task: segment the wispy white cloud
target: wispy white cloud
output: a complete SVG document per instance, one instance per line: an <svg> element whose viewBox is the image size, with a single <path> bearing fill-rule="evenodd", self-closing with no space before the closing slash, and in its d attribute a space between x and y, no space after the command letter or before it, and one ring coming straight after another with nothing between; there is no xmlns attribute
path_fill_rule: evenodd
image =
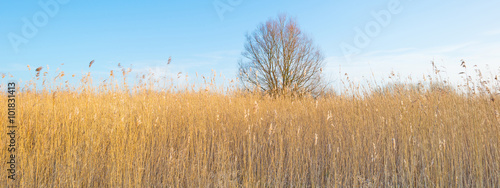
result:
<svg viewBox="0 0 500 188"><path fill-rule="evenodd" d="M443 76L453 82L457 83L464 79L458 73L464 71L460 64L462 59L466 61L469 66L477 65L477 67L485 71L490 71L494 74L499 74L500 66L500 44L496 43L480 42L473 41L459 44L420 49L406 48L383 51L379 51L360 55L348 62L341 56L333 56L326 59L327 65L324 71L326 75L333 75L334 79L338 80L345 77L346 72L351 80L358 81L377 79L378 80L387 79L392 72L396 73L400 73L401 77L405 78L411 75L412 78L421 79L423 75L427 75L432 74L432 68L431 61L434 61L438 69L442 70ZM472 74L472 69L468 69Z"/></svg>
<svg viewBox="0 0 500 188"><path fill-rule="evenodd" d="M493 36L500 35L500 28L496 29L490 30L483 32L483 35L488 36Z"/></svg>
<svg viewBox="0 0 500 188"><path fill-rule="evenodd" d="M464 42L466 43L452 44L453 45L440 46L427 49L424 51L427 53L441 54L446 53L455 52L462 49L467 48L474 45L478 45L481 43L475 42Z"/></svg>
<svg viewBox="0 0 500 188"><path fill-rule="evenodd" d="M174 55L170 64L167 64L167 60L150 60L131 62L133 66L132 73L134 75L145 75L161 81L162 82L167 82L171 80L175 81L175 85L181 86L186 86L189 84L198 83L196 84L204 83L202 76L209 78L214 77L213 73L217 73L216 80L217 83L222 83L227 81L236 75L237 61L240 51L213 51L215 52L210 52L192 55L190 58L177 59Z"/></svg>
<svg viewBox="0 0 500 188"><path fill-rule="evenodd" d="M384 50L372 51L364 54L364 56L370 56L384 54L390 54L406 52L417 49L415 48L399 48L401 49Z"/></svg>

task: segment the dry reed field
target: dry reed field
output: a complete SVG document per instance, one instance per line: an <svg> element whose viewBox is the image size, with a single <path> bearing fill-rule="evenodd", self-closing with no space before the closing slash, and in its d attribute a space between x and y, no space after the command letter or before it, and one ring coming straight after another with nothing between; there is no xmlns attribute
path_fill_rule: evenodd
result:
<svg viewBox="0 0 500 188"><path fill-rule="evenodd" d="M154 90L148 81L130 86L127 91L117 79L112 84L95 86L91 83L90 74L83 77L81 87L56 87L52 90L44 89L40 84L35 91L33 83L20 86L17 96L18 146L17 179L9 182L6 169L0 173L0 185L27 187L500 187L500 97L493 88L479 92L459 92L452 89L433 88L411 84L400 84L385 90L372 89L371 93L353 86L348 93L320 97L286 98L274 98L255 93L232 90L223 93L214 89ZM8 138L4 135L0 143L2 163L8 160L7 148ZM0 110L1 132L5 135L7 118L6 110ZM7 106L6 95L1 95L0 106ZM494 84L499 85L498 80L490 80Z"/></svg>

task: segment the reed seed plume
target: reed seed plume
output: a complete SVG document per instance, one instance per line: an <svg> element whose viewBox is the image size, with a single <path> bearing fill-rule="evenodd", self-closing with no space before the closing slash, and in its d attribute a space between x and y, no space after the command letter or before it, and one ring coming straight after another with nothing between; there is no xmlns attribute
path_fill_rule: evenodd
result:
<svg viewBox="0 0 500 188"><path fill-rule="evenodd" d="M40 71L42 70L42 66L38 67L35 71L37 72L36 77L39 77L40 75Z"/></svg>
<svg viewBox="0 0 500 188"><path fill-rule="evenodd" d="M93 65L94 61L95 60L92 60L89 65L89 68Z"/></svg>

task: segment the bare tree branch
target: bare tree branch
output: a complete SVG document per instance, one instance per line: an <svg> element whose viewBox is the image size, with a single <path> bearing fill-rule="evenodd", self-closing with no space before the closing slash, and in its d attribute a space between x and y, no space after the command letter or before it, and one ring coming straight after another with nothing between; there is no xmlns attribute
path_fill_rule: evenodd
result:
<svg viewBox="0 0 500 188"><path fill-rule="evenodd" d="M239 77L246 89L257 88L272 95L292 95L315 94L321 92L326 86L322 79L321 71L324 66L324 57L320 50L313 45L313 41L301 31L295 20L285 15L280 15L275 19L271 19L259 26L253 33L246 36L247 41L242 52L243 59L239 63Z"/></svg>

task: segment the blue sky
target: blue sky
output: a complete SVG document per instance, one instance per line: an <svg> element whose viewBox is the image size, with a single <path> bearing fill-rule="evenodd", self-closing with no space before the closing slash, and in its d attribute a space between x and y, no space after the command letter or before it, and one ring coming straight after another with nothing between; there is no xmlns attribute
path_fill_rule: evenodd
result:
<svg viewBox="0 0 500 188"><path fill-rule="evenodd" d="M387 76L391 71L415 77L430 73L432 69L430 62L434 61L445 69L448 77L458 79L461 59L497 74L500 70L500 1L482 0L475 1L457 0L432 1L428 0L399 0L371 1L352 0L324 1L313 0L309 1L277 0L273 1L247 0L208 0L204 1L184 0L156 1L117 1L42 0L38 1L0 1L0 73L10 74L19 80L28 80L35 74L34 68L42 66L54 76L58 67L68 75L75 74L79 76L90 70L95 78L106 78L111 70L119 70L117 63L132 68L134 74L152 71L157 74L175 77L179 71L190 75L200 74L209 75L212 70L231 78L237 74L237 63L245 41L245 34L254 30L259 24L282 13L295 17L303 30L311 36L326 56L325 76L336 83L346 72L354 81L374 77L380 79ZM357 29L365 34L372 33L362 45L356 45L355 41L360 35ZM390 20L378 21L372 14L390 13ZM345 45L356 48L356 53L346 58ZM38 30L23 33L23 28L31 24ZM88 65L91 60L95 60L93 67L89 70ZM167 67L166 62L171 55L172 63ZM28 71L27 65L33 69Z"/></svg>

